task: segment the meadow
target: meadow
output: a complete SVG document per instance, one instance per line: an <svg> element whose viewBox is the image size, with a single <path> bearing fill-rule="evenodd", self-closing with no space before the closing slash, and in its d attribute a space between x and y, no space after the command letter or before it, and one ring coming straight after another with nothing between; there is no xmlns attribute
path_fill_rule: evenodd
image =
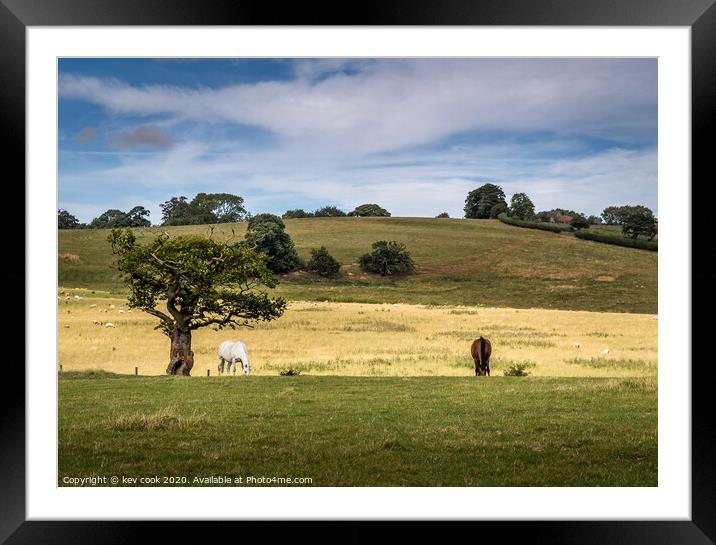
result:
<svg viewBox="0 0 716 545"><path fill-rule="evenodd" d="M158 483L118 485L207 486L193 479L215 476L243 477L245 486L249 477L304 479L295 486L657 486L657 395L655 378L595 379L586 378L446 377L416 377L254 376L238 378L124 377L95 373L62 373L59 382L59 485L68 486L64 479L81 476L161 477ZM267 481L262 486L294 486L285 481Z"/></svg>
<svg viewBox="0 0 716 545"><path fill-rule="evenodd" d="M64 478L88 475L163 476L179 478L162 486L206 486L192 479L215 475L311 478L298 486L657 486L657 254L505 225L497 221L400 218L317 218L285 221L302 258L322 244L342 263L342 277L326 280L300 271L282 276L275 292L290 301L283 317L239 331L200 329L193 334L194 366L191 377L164 377L170 340L154 328L158 320L126 305L126 291L113 267L105 230L60 231L58 308L59 486L70 486ZM404 241L417 264L416 274L392 280L360 272L355 261L378 239ZM216 376L217 346L225 339L244 340L251 356L251 376ZM492 377L475 377L469 344L480 334L493 341ZM230 240L243 238L243 224L215 226L211 236ZM208 226L166 228L170 235L211 232ZM145 241L165 228L149 228L134 230ZM528 376L504 376L515 365L525 365ZM280 376L290 370L299 376Z"/></svg>
<svg viewBox="0 0 716 545"><path fill-rule="evenodd" d="M310 249L324 246L343 265L338 279L324 279L301 271L282 276L276 293L290 300L345 302L485 306L641 313L657 313L657 253L620 247L547 232L515 228L495 220L408 218L312 218L285 220L286 228L303 259L310 258ZM121 294L126 291L117 272L112 267L114 257L106 240L108 230L59 230L59 286L100 290L113 294ZM376 240L395 240L405 243L416 264L416 274L401 278L388 278L362 273L356 262ZM154 227L133 230L141 242L166 230L170 235L193 234L211 235L220 240L242 240L245 232L245 223L211 226Z"/></svg>

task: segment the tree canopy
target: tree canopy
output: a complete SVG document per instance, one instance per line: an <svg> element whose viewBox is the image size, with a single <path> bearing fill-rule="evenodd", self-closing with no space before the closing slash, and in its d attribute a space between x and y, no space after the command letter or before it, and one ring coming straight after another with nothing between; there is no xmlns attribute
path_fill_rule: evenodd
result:
<svg viewBox="0 0 716 545"><path fill-rule="evenodd" d="M149 220L150 211L142 206L136 206L127 213L117 209L111 209L106 211L98 217L93 219L89 227L98 229L107 228L140 227L149 227L151 224Z"/></svg>
<svg viewBox="0 0 716 545"><path fill-rule="evenodd" d="M160 320L156 328L171 338L170 359L166 373L188 375L193 365L193 353L191 349L191 331L208 326L216 328L250 326L253 322L273 320L281 316L287 304L280 298L272 299L262 287L273 288L278 283L267 266L268 257L237 243L230 244L199 236L181 236L171 238L164 232L145 244L138 244L131 229L113 229L107 238L117 259L116 265L129 289L128 307L140 309ZM158 309L160 302L165 302L166 311Z"/></svg>
<svg viewBox="0 0 716 545"><path fill-rule="evenodd" d="M340 209L335 206L325 206L318 209L312 214L316 217L343 217L347 215L344 211Z"/></svg>
<svg viewBox="0 0 716 545"><path fill-rule="evenodd" d="M247 212L243 205L244 201L242 197L226 193L203 193L199 193L189 202L186 196L173 197L161 204L162 214L162 225L166 226L175 225L192 225L218 223L229 223L243 221L247 216Z"/></svg>
<svg viewBox="0 0 716 545"><path fill-rule="evenodd" d="M278 273L285 273L295 269L300 266L301 262L292 239L285 230L285 224L281 218L272 214L265 213L254 216L249 219L244 241L244 246L268 255L267 266L271 271Z"/></svg>
<svg viewBox="0 0 716 545"><path fill-rule="evenodd" d="M495 217L504 210L501 206L495 209L496 214L492 215L494 207L499 204L504 204L506 209L506 204L504 191L498 186L491 183L487 183L468 193L464 205L465 218L472 218L485 219Z"/></svg>
<svg viewBox="0 0 716 545"><path fill-rule="evenodd" d="M371 216L384 217L389 217L392 215L388 211L377 204L371 203L367 203L358 206L352 211L347 214L348 216L367 217Z"/></svg>
<svg viewBox="0 0 716 545"><path fill-rule="evenodd" d="M535 218L535 208L533 203L527 194L523 193L517 193L512 196L510 204L509 213L510 216L524 220L531 220Z"/></svg>
<svg viewBox="0 0 716 545"><path fill-rule="evenodd" d="M372 251L360 257L359 263L362 269L371 272L378 273L383 276L409 273L414 271L415 265L411 257L404 244L396 241L377 241L372 244Z"/></svg>
<svg viewBox="0 0 716 545"><path fill-rule="evenodd" d="M58 229L76 229L81 227L79 220L73 215L66 210L62 209L58 209Z"/></svg>

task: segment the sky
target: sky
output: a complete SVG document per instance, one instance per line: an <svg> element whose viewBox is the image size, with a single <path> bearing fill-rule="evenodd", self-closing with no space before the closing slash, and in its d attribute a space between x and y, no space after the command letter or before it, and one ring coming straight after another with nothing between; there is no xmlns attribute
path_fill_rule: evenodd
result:
<svg viewBox="0 0 716 545"><path fill-rule="evenodd" d="M150 210L153 225L161 222L160 204L175 196L224 192L242 196L251 214L301 208L310 211L329 204L349 211L363 203L378 203L396 216L433 217L442 212L462 218L466 193L489 181L502 187L508 200L519 191L528 194L538 210L561 208L597 215L610 205L643 204L657 212L657 59L394 59L140 59L64 58L59 60L58 105L59 205L85 223L112 207L126 211L139 204Z"/></svg>

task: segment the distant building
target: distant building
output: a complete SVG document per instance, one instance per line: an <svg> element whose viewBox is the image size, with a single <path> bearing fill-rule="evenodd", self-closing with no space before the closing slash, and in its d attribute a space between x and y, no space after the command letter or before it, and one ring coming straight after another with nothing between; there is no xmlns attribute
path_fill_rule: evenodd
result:
<svg viewBox="0 0 716 545"><path fill-rule="evenodd" d="M560 215L556 216L555 221L558 223L567 223L571 222L574 218L573 216L567 215Z"/></svg>

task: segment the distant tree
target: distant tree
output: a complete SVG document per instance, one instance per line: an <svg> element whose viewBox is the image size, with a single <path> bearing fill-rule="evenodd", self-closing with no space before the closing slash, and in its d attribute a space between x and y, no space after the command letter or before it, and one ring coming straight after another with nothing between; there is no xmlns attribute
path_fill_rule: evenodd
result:
<svg viewBox="0 0 716 545"><path fill-rule="evenodd" d="M170 338L170 355L166 373L170 375L189 375L194 363L194 354L191 347L193 330L213 325L217 329L249 326L252 322L273 320L281 316L287 306L282 298L271 299L266 292L258 290L263 286L273 288L278 283L266 265L267 257L237 244L221 243L205 237L195 236L170 237L163 233L146 244L138 244L131 229L113 229L108 239L117 258L116 265L129 288L128 307L140 309L160 320L157 328ZM166 301L166 311L157 309L159 301Z"/></svg>
<svg viewBox="0 0 716 545"><path fill-rule="evenodd" d="M644 206L639 205L635 206L628 206L622 207L620 222L622 226L622 232L625 237L635 239L641 236L645 236L649 240L653 240L657 233L657 221L652 211Z"/></svg>
<svg viewBox="0 0 716 545"><path fill-rule="evenodd" d="M197 223L205 224L210 223L233 223L242 221L245 219L247 212L243 205L244 201L242 197L226 193L198 193L189 204L192 215L197 219Z"/></svg>
<svg viewBox="0 0 716 545"><path fill-rule="evenodd" d="M58 209L58 229L75 229L80 228L80 223L78 219L73 215L67 211L63 209Z"/></svg>
<svg viewBox="0 0 716 545"><path fill-rule="evenodd" d="M217 223L231 223L245 220L248 214L243 205L244 201L242 197L226 193L206 193L200 192L189 202L185 196L173 197L161 205L163 214L162 219L162 225L193 225Z"/></svg>
<svg viewBox="0 0 716 545"><path fill-rule="evenodd" d="M587 229L590 225L588 221L585 217L581 215L576 215L569 223L572 227L578 230L583 229Z"/></svg>
<svg viewBox="0 0 716 545"><path fill-rule="evenodd" d="M382 276L409 273L414 271L415 265L411 257L404 244L394 241L377 241L372 244L372 252L365 254L360 258L359 262L362 269L370 272L382 274Z"/></svg>
<svg viewBox="0 0 716 545"><path fill-rule="evenodd" d="M311 217L314 215L312 213L304 211L303 209L296 209L294 210L287 210L282 216L283 219L297 219Z"/></svg>
<svg viewBox="0 0 716 545"><path fill-rule="evenodd" d="M551 222L552 220L552 215L550 211L541 211L536 214L536 218L538 222Z"/></svg>
<svg viewBox="0 0 716 545"><path fill-rule="evenodd" d="M177 225L185 225L192 224L192 213L191 208L187 199L185 196L173 197L159 206L162 210L162 225L166 226Z"/></svg>
<svg viewBox="0 0 716 545"><path fill-rule="evenodd" d="M149 219L150 211L142 206L136 206L129 211L122 222L122 227L148 227L152 224Z"/></svg>
<svg viewBox="0 0 716 545"><path fill-rule="evenodd" d="M435 216L437 218L450 218L449 214L447 212L443 212Z"/></svg>
<svg viewBox="0 0 716 545"><path fill-rule="evenodd" d="M294 243L286 232L283 220L274 214L260 214L250 218L244 241L245 246L267 255L268 257L267 265L270 270L276 273L284 273L295 269L301 265L301 261L297 253Z"/></svg>
<svg viewBox="0 0 716 545"><path fill-rule="evenodd" d="M376 204L369 203L363 204L357 207L346 215L351 216L364 217L373 216L386 217L390 217L391 215L387 210Z"/></svg>
<svg viewBox="0 0 716 545"><path fill-rule="evenodd" d="M464 210L466 218L476 218L485 219L498 216L491 216L492 209L496 204L503 203L506 207L505 195L502 189L498 186L490 183L487 183L468 193L465 202Z"/></svg>
<svg viewBox="0 0 716 545"><path fill-rule="evenodd" d="M341 266L339 262L329 254L325 246L322 246L318 249L311 249L311 257L306 266L308 271L315 272L321 276L327 277L337 275Z"/></svg>
<svg viewBox="0 0 716 545"><path fill-rule="evenodd" d="M110 209L99 216L93 219L89 226L92 228L98 229L107 228L115 228L124 227L126 222L127 214L121 210L115 209Z"/></svg>
<svg viewBox="0 0 716 545"><path fill-rule="evenodd" d="M512 196L509 211L509 215L516 218L524 220L533 220L535 216L535 209L533 203L526 193L517 193Z"/></svg>
<svg viewBox="0 0 716 545"><path fill-rule="evenodd" d="M316 210L313 214L316 217L342 217L348 215L344 211L334 206L326 206Z"/></svg>
<svg viewBox="0 0 716 545"><path fill-rule="evenodd" d="M611 206L604 209L601 216L605 223L608 225L620 224L621 210L624 207Z"/></svg>
<svg viewBox="0 0 716 545"><path fill-rule="evenodd" d="M602 219L598 216L590 215L587 219L590 225L598 225L602 223Z"/></svg>
<svg viewBox="0 0 716 545"><path fill-rule="evenodd" d="M501 214L508 212L508 207L506 203L502 202L498 202L497 204L493 205L490 210L490 214L489 216L491 219L496 218Z"/></svg>

